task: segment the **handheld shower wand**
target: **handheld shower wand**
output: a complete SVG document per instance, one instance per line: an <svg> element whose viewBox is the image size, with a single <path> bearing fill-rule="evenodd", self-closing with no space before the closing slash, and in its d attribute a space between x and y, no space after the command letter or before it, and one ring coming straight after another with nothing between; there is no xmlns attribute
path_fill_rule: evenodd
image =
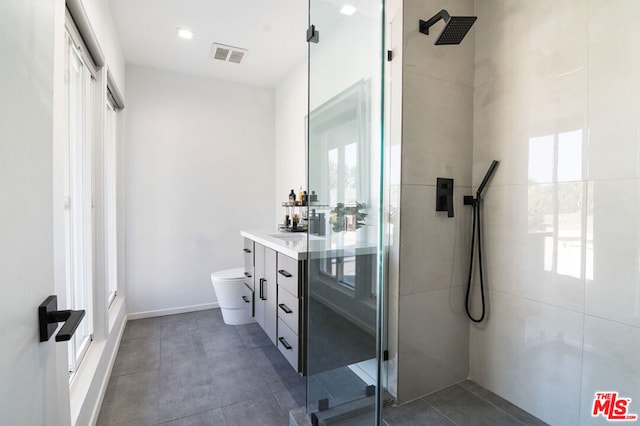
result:
<svg viewBox="0 0 640 426"><path fill-rule="evenodd" d="M482 264L481 223L480 203L481 205L481 195L484 189L499 163L498 161L493 160L476 193L476 199L471 196L464 196L464 205L471 205L473 208L473 219L470 258L465 305L467 315L473 322L480 323L485 319L486 309ZM470 306L471 286L472 284L474 253L476 230L477 228L478 254L478 266L480 286L481 302L482 308L480 318L475 318L471 313Z"/></svg>

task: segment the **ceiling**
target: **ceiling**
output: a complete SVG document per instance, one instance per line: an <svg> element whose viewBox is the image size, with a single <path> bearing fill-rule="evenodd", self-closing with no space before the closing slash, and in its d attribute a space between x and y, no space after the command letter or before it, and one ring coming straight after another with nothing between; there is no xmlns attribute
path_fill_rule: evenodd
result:
<svg viewBox="0 0 640 426"><path fill-rule="evenodd" d="M258 86L274 87L283 80L294 67L306 59L307 47L305 36L308 23L308 2L300 0L110 0L111 8L120 41L127 64L140 65ZM210 59L211 45L215 42L249 50L240 64ZM185 40L177 37L177 28L187 28L195 32L193 39Z"/></svg>

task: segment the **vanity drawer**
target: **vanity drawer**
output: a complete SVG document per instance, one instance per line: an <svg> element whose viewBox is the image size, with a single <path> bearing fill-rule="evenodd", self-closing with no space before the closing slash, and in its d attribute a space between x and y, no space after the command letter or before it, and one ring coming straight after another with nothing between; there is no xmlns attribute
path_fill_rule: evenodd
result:
<svg viewBox="0 0 640 426"><path fill-rule="evenodd" d="M302 262L278 253L277 262L277 284L283 287L296 297L300 296L300 279L302 272L300 266Z"/></svg>
<svg viewBox="0 0 640 426"><path fill-rule="evenodd" d="M299 371L299 340L298 335L291 330L286 323L279 318L278 321L278 333L277 346L280 351L296 371Z"/></svg>
<svg viewBox="0 0 640 426"><path fill-rule="evenodd" d="M244 238L243 250L244 254L244 282L253 290L255 289L254 282L254 241L247 238Z"/></svg>
<svg viewBox="0 0 640 426"><path fill-rule="evenodd" d="M278 308L277 306L278 317L284 321L291 329L295 334L299 334L300 315L300 306L301 300L293 295L282 286L278 286Z"/></svg>
<svg viewBox="0 0 640 426"><path fill-rule="evenodd" d="M241 298L242 298L243 304L244 309L249 313L251 317L255 317L254 300L254 291L250 286L245 283L243 286L243 290Z"/></svg>

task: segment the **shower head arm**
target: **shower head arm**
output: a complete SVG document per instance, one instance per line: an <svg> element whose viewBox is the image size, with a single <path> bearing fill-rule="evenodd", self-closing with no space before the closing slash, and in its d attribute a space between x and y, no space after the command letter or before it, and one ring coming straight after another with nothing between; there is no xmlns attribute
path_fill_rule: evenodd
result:
<svg viewBox="0 0 640 426"><path fill-rule="evenodd" d="M419 20L419 31L424 34L429 35L429 28L442 19L447 23L448 23L451 17L447 11L443 9L427 21Z"/></svg>
<svg viewBox="0 0 640 426"><path fill-rule="evenodd" d="M479 187L477 191L477 199L479 200L481 196L481 194L485 187L495 170L499 163L499 161L495 160L493 160Z"/></svg>

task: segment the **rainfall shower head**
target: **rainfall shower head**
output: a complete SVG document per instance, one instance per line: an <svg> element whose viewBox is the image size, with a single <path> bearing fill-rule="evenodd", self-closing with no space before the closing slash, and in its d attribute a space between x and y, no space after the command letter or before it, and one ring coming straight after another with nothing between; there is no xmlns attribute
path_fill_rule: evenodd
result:
<svg viewBox="0 0 640 426"><path fill-rule="evenodd" d="M448 12L443 9L427 21L419 20L419 31L424 34L429 35L429 28L442 19L446 24L444 28L435 43L437 45L453 45L460 44L478 17L472 16L450 16Z"/></svg>

